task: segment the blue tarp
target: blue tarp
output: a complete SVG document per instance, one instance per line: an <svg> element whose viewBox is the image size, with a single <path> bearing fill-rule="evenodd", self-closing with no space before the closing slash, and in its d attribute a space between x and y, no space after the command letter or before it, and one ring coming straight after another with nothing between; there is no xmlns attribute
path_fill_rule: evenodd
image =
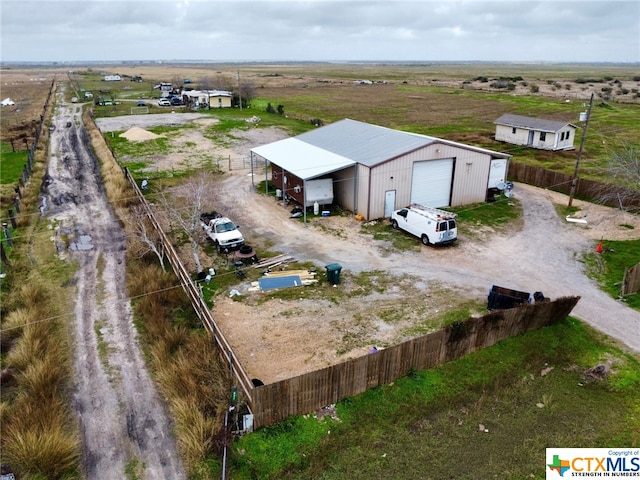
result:
<svg viewBox="0 0 640 480"><path fill-rule="evenodd" d="M289 276L267 277L260 278L258 281L261 291L266 291L268 290L282 288L298 286L302 286L302 282L299 275L293 275Z"/></svg>

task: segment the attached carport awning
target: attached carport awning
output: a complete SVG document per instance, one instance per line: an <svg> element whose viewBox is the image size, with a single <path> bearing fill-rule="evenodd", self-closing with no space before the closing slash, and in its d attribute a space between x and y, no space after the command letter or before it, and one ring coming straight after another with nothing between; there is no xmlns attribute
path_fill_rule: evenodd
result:
<svg viewBox="0 0 640 480"><path fill-rule="evenodd" d="M293 138L289 138L251 149L252 152L287 171L303 180L309 180L324 175L355 165L356 162L340 155L335 154L323 149Z"/></svg>

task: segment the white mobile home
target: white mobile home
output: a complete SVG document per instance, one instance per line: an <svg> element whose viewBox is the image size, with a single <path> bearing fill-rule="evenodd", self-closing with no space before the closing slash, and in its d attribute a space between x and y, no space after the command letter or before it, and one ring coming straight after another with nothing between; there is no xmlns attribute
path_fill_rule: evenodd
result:
<svg viewBox="0 0 640 480"><path fill-rule="evenodd" d="M505 114L494 121L496 128L495 140L502 141L517 145L522 145L534 148L554 151L559 150L570 150L574 149L575 132L578 127L568 122L549 120L510 114Z"/></svg>
<svg viewBox="0 0 640 480"><path fill-rule="evenodd" d="M216 90L205 90L201 91L197 90L183 90L181 94L185 104L199 108L211 109L220 108L232 108L233 92Z"/></svg>

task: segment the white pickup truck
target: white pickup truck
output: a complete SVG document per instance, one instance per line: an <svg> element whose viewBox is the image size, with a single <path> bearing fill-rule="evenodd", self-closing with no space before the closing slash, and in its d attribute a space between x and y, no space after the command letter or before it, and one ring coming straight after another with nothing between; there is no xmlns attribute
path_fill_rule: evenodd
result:
<svg viewBox="0 0 640 480"><path fill-rule="evenodd" d="M203 229L209 238L213 241L217 248L218 252L224 252L239 248L245 243L244 238L236 225L229 218L220 216L216 214L203 214L201 217L201 224Z"/></svg>

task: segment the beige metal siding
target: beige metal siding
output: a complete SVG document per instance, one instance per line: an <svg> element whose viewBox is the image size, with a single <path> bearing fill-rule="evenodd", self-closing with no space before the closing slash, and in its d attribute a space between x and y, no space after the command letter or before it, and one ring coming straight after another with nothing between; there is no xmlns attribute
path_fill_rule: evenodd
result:
<svg viewBox="0 0 640 480"><path fill-rule="evenodd" d="M410 204L410 195L412 172L414 161L429 159L425 155L424 149L420 150L379 165L371 169L371 187L369 195L369 214L368 219L384 218L385 196L385 192L391 190L396 190L396 197L395 201L398 208Z"/></svg>
<svg viewBox="0 0 640 480"><path fill-rule="evenodd" d="M359 164L356 166L357 172L357 206L354 214L360 214L366 219L375 218L369 216L369 185L370 169L366 166Z"/></svg>
<svg viewBox="0 0 640 480"><path fill-rule="evenodd" d="M434 144L372 168L368 215L364 217L368 219L382 218L384 214L385 191L396 190L396 207L410 204L413 166L414 162L419 161L450 158L454 158L454 167L451 206L456 206L485 201L491 159L490 155L446 144Z"/></svg>
<svg viewBox="0 0 640 480"><path fill-rule="evenodd" d="M356 167L351 167L332 173L331 175L334 180L334 203L339 205L344 209L348 211L354 212L354 190L356 187L354 180L355 179Z"/></svg>
<svg viewBox="0 0 640 480"><path fill-rule="evenodd" d="M454 207L474 203L485 202L487 195L487 188L491 163L491 155L475 152L470 150L458 149L454 170L453 186L452 191L451 206Z"/></svg>

